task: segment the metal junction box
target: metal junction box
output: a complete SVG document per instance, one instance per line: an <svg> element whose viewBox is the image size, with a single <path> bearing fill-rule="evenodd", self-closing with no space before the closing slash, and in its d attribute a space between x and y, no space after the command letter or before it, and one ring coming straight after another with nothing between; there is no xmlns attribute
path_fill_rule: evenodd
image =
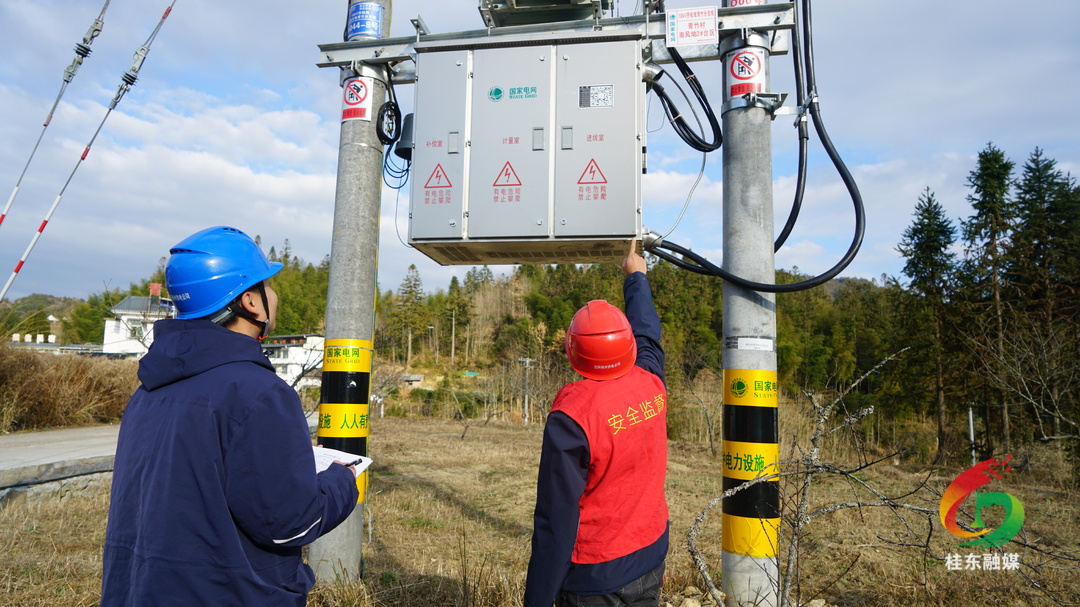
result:
<svg viewBox="0 0 1080 607"><path fill-rule="evenodd" d="M618 261L625 257L626 243L641 233L640 183L645 161L644 86L641 76L641 37L638 33L620 34L501 38L497 41L476 39L418 45L409 243L440 264L595 263Z"/></svg>

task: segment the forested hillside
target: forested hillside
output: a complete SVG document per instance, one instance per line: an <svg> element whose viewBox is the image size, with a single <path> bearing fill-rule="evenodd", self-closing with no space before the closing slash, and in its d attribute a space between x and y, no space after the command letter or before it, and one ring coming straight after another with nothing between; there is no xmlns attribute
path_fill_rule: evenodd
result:
<svg viewBox="0 0 1080 607"><path fill-rule="evenodd" d="M846 388L891 356L896 358L862 380L845 401L849 410L873 405L877 413L864 431L870 444L911 450L923 459L941 461L967 453L967 414L973 408L982 455L1005 453L1036 441L1063 441L1075 454L1080 436L1080 187L1037 148L1020 167L989 143L968 176L970 214L949 219L929 187L918 196L912 220L896 248L905 260L903 276L837 280L809 291L777 295L777 342L780 383L787 399ZM395 288L380 291L377 302L376 367L451 377L469 370L481 373L470 389L489 400L514 401L528 395L536 416L544 414L554 392L573 376L562 352L563 333L575 311L592 298L621 303L622 272L617 266L522 266L509 276L495 276L483 266L446 285L428 285L414 266ZM718 379L721 375L721 283L651 258L650 279L662 323L672 397L693 421L700 438L713 446L720 408ZM270 283L280 295L277 334L320 333L323 328L329 258L315 266L293 256L287 243L267 249L270 257L286 266ZM97 342L109 307L127 294L145 294L148 283L163 281L161 268L153 277L128 287L94 294L65 313L65 342ZM905 429L914 422L929 422L937 436L910 437ZM0 319L6 331L30 316L19 301L22 317L9 311ZM777 272L777 282L793 282L806 277L795 270Z"/></svg>

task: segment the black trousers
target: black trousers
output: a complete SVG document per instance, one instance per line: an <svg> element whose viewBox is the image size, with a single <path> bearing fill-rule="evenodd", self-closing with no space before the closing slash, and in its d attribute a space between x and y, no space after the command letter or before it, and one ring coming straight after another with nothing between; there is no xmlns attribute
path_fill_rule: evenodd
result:
<svg viewBox="0 0 1080 607"><path fill-rule="evenodd" d="M556 600L556 607L657 607L659 603L659 592L665 570L665 564L661 563L659 567L634 580L618 591L603 595L578 595L563 591L559 595Z"/></svg>

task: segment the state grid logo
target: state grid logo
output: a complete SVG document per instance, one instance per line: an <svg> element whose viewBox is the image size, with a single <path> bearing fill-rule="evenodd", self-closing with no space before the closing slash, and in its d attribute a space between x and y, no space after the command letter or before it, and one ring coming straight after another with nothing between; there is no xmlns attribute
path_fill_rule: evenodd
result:
<svg viewBox="0 0 1080 607"><path fill-rule="evenodd" d="M735 378L732 382L730 388L733 395L741 398L747 394L749 387L747 382L742 378Z"/></svg>

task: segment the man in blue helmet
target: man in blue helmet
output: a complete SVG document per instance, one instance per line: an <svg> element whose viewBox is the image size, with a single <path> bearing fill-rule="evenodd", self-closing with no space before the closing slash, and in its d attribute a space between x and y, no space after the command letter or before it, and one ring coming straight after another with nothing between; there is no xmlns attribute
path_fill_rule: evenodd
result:
<svg viewBox="0 0 1080 607"><path fill-rule="evenodd" d="M269 262L252 239L235 228L215 227L198 232L173 247L165 270L167 290L177 309L177 319L155 322L153 344L138 366L141 385L128 404L121 423L105 544L101 606L194 605L302 606L314 581L312 570L302 561L301 548L335 527L351 513L359 498L353 469L336 463L317 475L308 427L297 393L275 374L258 341L273 328L278 296L266 283L283 265Z"/></svg>

